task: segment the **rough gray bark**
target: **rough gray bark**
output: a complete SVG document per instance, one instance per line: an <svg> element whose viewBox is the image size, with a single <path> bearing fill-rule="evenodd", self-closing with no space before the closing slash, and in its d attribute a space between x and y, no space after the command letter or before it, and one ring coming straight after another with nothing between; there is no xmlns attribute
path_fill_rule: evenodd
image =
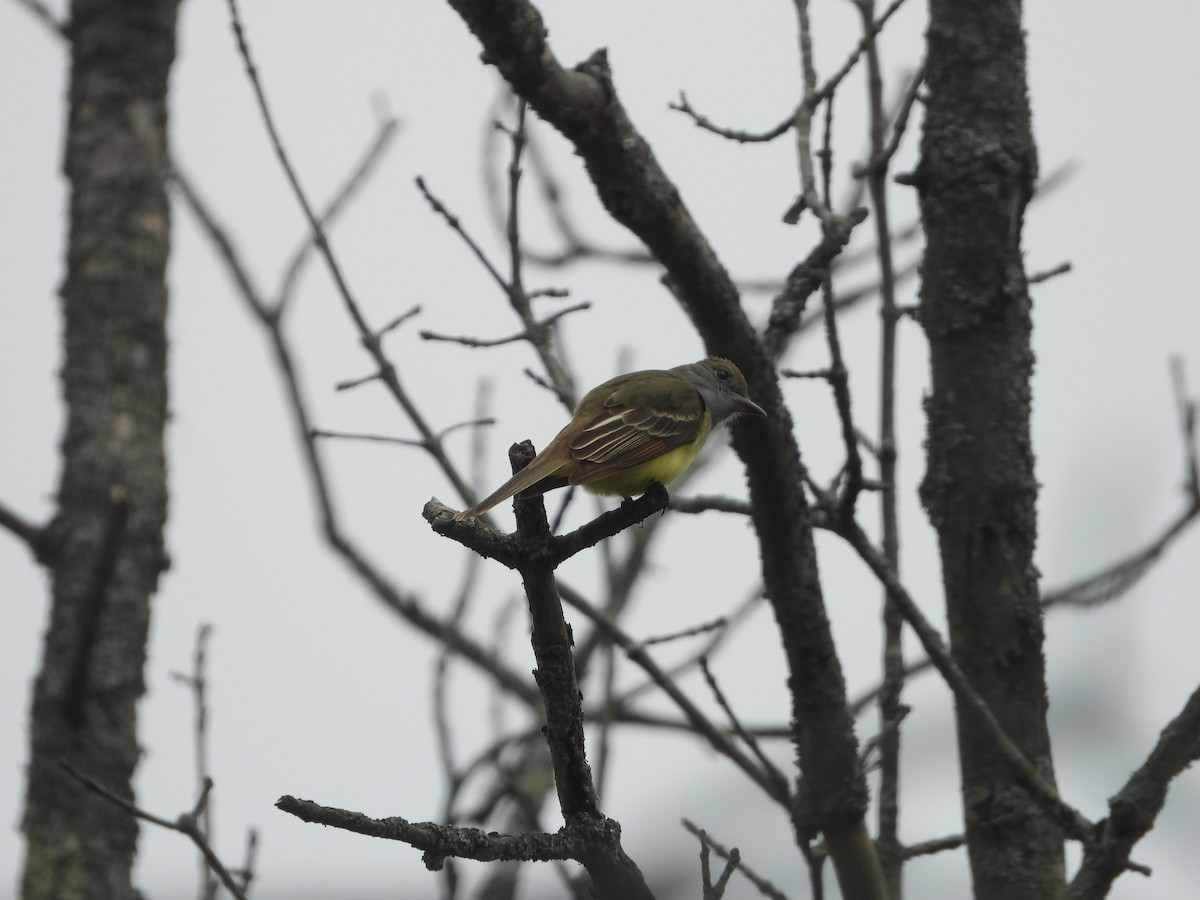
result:
<svg viewBox="0 0 1200 900"><path fill-rule="evenodd" d="M1048 781L1053 782L1038 584L1034 564L1037 487L1030 436L1031 315L1020 244L1023 213L1035 180L1036 160L1027 95L1021 5L931 0L926 81L928 95L920 165L916 176L926 237L920 316L931 347L932 389L928 404L928 467L921 494L939 537L952 652L1004 728ZM976 898L1056 897L1064 890L1063 837L1020 786L975 716L960 705L958 728L964 814Z"/></svg>
<svg viewBox="0 0 1200 900"><path fill-rule="evenodd" d="M67 416L57 511L42 554L51 574L52 602L42 661L32 700L31 747L23 828L27 846L21 890L25 898L128 898L138 828L129 813L86 791L58 768L63 759L118 793L132 797L131 778L139 756L135 705L144 690L143 671L151 595L166 564L163 542L167 497L163 436L167 413L165 313L170 217L164 182L167 171L166 108L168 76L175 57L176 0L130 3L113 0L75 0L68 32L72 63L64 170L71 187L67 272L62 290L65 348L62 377Z"/></svg>

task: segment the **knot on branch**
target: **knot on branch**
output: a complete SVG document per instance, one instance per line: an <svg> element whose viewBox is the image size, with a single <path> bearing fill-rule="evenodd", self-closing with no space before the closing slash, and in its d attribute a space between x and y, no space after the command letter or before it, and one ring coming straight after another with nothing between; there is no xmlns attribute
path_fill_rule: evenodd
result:
<svg viewBox="0 0 1200 900"><path fill-rule="evenodd" d="M541 58L546 77L543 91L547 99L561 111L589 116L596 115L606 107L609 101L607 53L605 49L598 50L576 68L564 69L547 46L543 51Z"/></svg>

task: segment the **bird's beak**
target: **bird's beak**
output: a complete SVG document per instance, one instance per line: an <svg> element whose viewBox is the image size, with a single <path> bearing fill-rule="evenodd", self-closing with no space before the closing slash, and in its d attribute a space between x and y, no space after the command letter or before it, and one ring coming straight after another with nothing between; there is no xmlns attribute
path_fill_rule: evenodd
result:
<svg viewBox="0 0 1200 900"><path fill-rule="evenodd" d="M741 414L750 414L764 417L768 414L761 407L748 398L740 395L736 395L736 413Z"/></svg>

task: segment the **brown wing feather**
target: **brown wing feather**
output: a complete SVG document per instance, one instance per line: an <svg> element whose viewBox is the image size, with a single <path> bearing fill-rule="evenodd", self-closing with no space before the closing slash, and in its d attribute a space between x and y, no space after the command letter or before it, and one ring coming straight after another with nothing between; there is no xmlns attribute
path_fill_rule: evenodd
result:
<svg viewBox="0 0 1200 900"><path fill-rule="evenodd" d="M664 403L662 381L658 382L652 395L646 396L638 383L617 386L605 401L601 412L582 428L570 445L571 454L579 463L579 468L568 478L571 484L584 485L598 481L614 473L640 464L694 440L703 417L704 407L698 392L681 377Z"/></svg>

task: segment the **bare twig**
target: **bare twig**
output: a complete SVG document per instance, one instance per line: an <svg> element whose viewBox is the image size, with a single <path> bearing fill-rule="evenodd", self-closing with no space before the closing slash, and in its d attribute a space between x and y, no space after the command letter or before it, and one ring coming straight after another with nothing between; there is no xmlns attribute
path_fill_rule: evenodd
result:
<svg viewBox="0 0 1200 900"><path fill-rule="evenodd" d="M698 495L691 497L671 497L671 510L676 513L697 514L710 510L745 515L749 515L752 511L748 500L711 495Z"/></svg>
<svg viewBox="0 0 1200 900"><path fill-rule="evenodd" d="M1144 547L1125 558L1099 572L1059 589L1043 594L1042 603L1044 607L1061 606L1092 607L1109 602L1122 596L1138 583L1174 542L1200 515L1200 505L1193 504L1183 509L1167 527Z"/></svg>
<svg viewBox="0 0 1200 900"><path fill-rule="evenodd" d="M494 282L506 295L510 293L511 287L505 278L491 261L481 246L468 232L457 215L450 211L442 201L428 187L423 177L419 176L415 179L416 186L430 207L458 236L476 258Z"/></svg>
<svg viewBox="0 0 1200 900"><path fill-rule="evenodd" d="M1153 826L1164 805L1169 784L1184 770L1200 758L1200 687L1191 694L1180 713L1164 728L1147 758L1116 795L1109 799L1110 815L1098 824L1096 838L1084 847L1084 857L1079 870L1067 889L1066 900L1079 900L1107 896L1113 881L1124 871L1130 869L1149 875L1148 868L1130 862L1129 855L1133 847Z"/></svg>
<svg viewBox="0 0 1200 900"><path fill-rule="evenodd" d="M381 379L425 441L425 449L461 495L468 500L473 500L473 494L445 453L436 435L401 384L397 372L383 352L379 334L370 328L351 291L330 245L321 221L316 215L293 167L277 130L248 45L236 0L227 0L235 40L273 149L312 234L313 244L320 253L331 275L344 307L358 330L362 344L377 365ZM279 309L270 310L257 299L257 292L251 292L260 307L255 313L266 323L279 318ZM327 511L327 501L321 505ZM196 205L193 191L192 206Z"/></svg>
<svg viewBox="0 0 1200 900"><path fill-rule="evenodd" d="M318 220L323 230L327 230L347 208L360 189L366 184L391 145L399 129L399 121L393 117L381 118L378 132L360 160L320 214ZM276 306L282 311L293 295L300 275L315 246L315 234L310 232L296 249L282 276L276 295ZM417 311L415 309L401 316L390 325L380 330L380 334L389 330Z"/></svg>
<svg viewBox="0 0 1200 900"><path fill-rule="evenodd" d="M642 645L647 647L670 642L724 628L728 620L722 616L708 622L664 635L647 638L642 641Z"/></svg>
<svg viewBox="0 0 1200 900"><path fill-rule="evenodd" d="M444 335L430 330L423 330L419 332L421 338L428 341L438 341L455 343L472 348L493 347L523 341L533 341L538 330L551 327L568 314L591 309L591 302L581 302L556 311L550 315L534 323L532 330L528 328L506 337L486 339L463 336Z"/></svg>
<svg viewBox="0 0 1200 900"><path fill-rule="evenodd" d="M691 105L685 93L681 91L678 102L669 104L669 108L687 115L697 127L727 139L742 143L769 142L781 136L797 125L799 109L795 110L785 119L769 129L759 132L751 132L718 126ZM867 48L873 45L875 36L882 30L888 20L906 0L894 0L859 42L836 73L817 89L814 68L812 84L813 89L802 105L807 104L813 109L822 102L831 98L840 84L854 68ZM806 67L810 67L811 41L805 50L803 43L801 50Z"/></svg>
<svg viewBox="0 0 1200 900"><path fill-rule="evenodd" d="M530 833L519 835L490 834L475 828L462 828L428 822L410 822L398 816L378 819L356 812L330 807L284 795L276 803L277 808L302 820L378 838L400 841L424 852L423 861L431 871L439 870L449 856L480 861L510 860L537 861L576 859L585 855L597 839L616 841L615 829L608 831L583 825L568 825L554 833Z"/></svg>
<svg viewBox="0 0 1200 900"><path fill-rule="evenodd" d="M959 834L926 841L904 847L902 853L904 859L911 859L919 856L930 855L958 848L966 844L966 836Z"/></svg>
<svg viewBox="0 0 1200 900"><path fill-rule="evenodd" d="M741 859L739 854L735 864L738 871L757 888L760 894L773 900L788 900L787 896L766 879L759 876ZM728 861L737 853L736 849L728 849L712 838L705 830L700 828L688 819L684 818L680 821L684 828L697 837L703 847L709 848L719 856Z"/></svg>
<svg viewBox="0 0 1200 900"><path fill-rule="evenodd" d="M432 705L443 772L449 785L455 785L456 781L452 736L448 716L449 704L447 693L450 666L454 654L444 644L435 661L434 668ZM450 627L460 629L478 587L482 558L470 552L463 565L460 585L447 622ZM472 433L471 461L474 480L478 480L478 476L482 467L487 443L485 428L475 428ZM475 411L477 423L484 421L491 404L491 382L483 381L476 391ZM457 791L452 786L447 799L447 812Z"/></svg>
<svg viewBox="0 0 1200 900"><path fill-rule="evenodd" d="M685 715L698 734L704 737L719 752L731 760L773 799L786 806L791 801L789 791L781 789L777 782L735 745L724 732L717 728L650 657L645 648L633 640L605 615L576 593L562 588L563 599L586 616L608 640L621 648L633 662L640 666Z"/></svg>
<svg viewBox="0 0 1200 900"><path fill-rule="evenodd" d="M1027 282L1032 285L1046 281L1063 274L1069 273L1072 269L1072 264L1068 261L1060 264L1049 269L1034 273L1027 276Z"/></svg>
<svg viewBox="0 0 1200 900"><path fill-rule="evenodd" d="M462 656L489 673L498 685L531 706L538 702L536 693L526 679L511 671L482 647L426 610L416 597L397 588L368 557L343 535L333 505L323 460L311 435L314 430L306 401L300 387L290 346L280 325L256 287L226 231L219 225L186 177L176 171L175 179L188 206L197 217L232 276L242 299L266 330L286 391L295 429L299 437L326 539L335 551L344 558L358 576L384 604L420 630L453 648ZM425 426L428 437L436 442L436 436Z"/></svg>
<svg viewBox="0 0 1200 900"><path fill-rule="evenodd" d="M835 218L832 228L825 231L819 244L789 273L782 291L774 299L766 328L762 336L763 345L772 358L778 358L786 348L791 337L800 330L807 301L811 295L829 276L833 260L848 243L853 229L867 217L866 209L859 209Z"/></svg>
<svg viewBox="0 0 1200 900"><path fill-rule="evenodd" d="M544 153L535 128L529 128L527 123L524 150L529 162L528 170L536 182L542 209L558 232L564 246L563 251L549 252L529 248L527 239L522 241L522 252L525 260L547 268L560 267L586 259L597 259L628 265L647 265L656 263L653 257L643 249L634 248L619 250L601 246L591 239L583 236L567 204L568 190L557 177ZM486 133L486 157L485 176L490 213L501 230L507 230L508 206L501 198L510 192L500 187L496 172L499 167L490 160L496 153L497 135L510 133L509 129L488 127ZM513 92L506 89L499 96L493 108L499 111L515 105ZM529 292L530 298L555 293L543 290Z"/></svg>
<svg viewBox="0 0 1200 900"><path fill-rule="evenodd" d="M191 689L195 713L194 724L195 769L199 795L206 800L193 813L198 828L207 843L212 844L213 838L211 801L208 799L212 782L208 761L208 715L206 670L207 644L213 629L211 624L202 624L197 630L192 670L189 675L177 672L171 672L173 678ZM216 896L217 886L213 872L202 855L200 872L201 884L201 897L210 899Z"/></svg>
<svg viewBox="0 0 1200 900"><path fill-rule="evenodd" d="M47 26L65 39L70 40L70 33L68 23L60 21L46 3L41 0L17 0L18 4L24 7Z"/></svg>
<svg viewBox="0 0 1200 900"><path fill-rule="evenodd" d="M870 541L855 521L848 521L835 529L854 549L889 593L893 602L915 634L927 654L962 706L971 709L988 731L997 750L1010 766L1015 782L1025 789L1044 811L1071 838L1085 843L1090 840L1092 825L1081 813L1065 802L1007 734L987 704L972 686L961 669L951 656L939 633L925 617L884 556ZM815 492L821 490L812 485Z"/></svg>
<svg viewBox="0 0 1200 900"><path fill-rule="evenodd" d="M388 443L411 447L424 448L425 443L421 440L374 434L343 432L320 429L314 429L311 433L312 438L330 438L371 442ZM449 426L438 433L439 439L443 438L454 431L464 428L475 428L494 425L496 420L488 417L466 420Z"/></svg>
<svg viewBox="0 0 1200 900"><path fill-rule="evenodd" d="M1047 607L1061 604L1087 607L1101 604L1121 596L1140 580L1169 547L1200 515L1200 449L1197 442L1197 423L1196 402L1189 394L1181 361L1176 358L1171 361L1172 386L1178 411L1179 423L1184 453L1184 474L1185 506L1160 535L1143 548L1101 571L1066 587L1043 595L1042 604Z"/></svg>
<svg viewBox="0 0 1200 900"><path fill-rule="evenodd" d="M244 860L241 868L232 873L241 880L243 890L247 895L254 877L259 838L258 829L250 828L247 833L247 837Z"/></svg>
<svg viewBox="0 0 1200 900"><path fill-rule="evenodd" d="M864 166L854 168L855 177L865 177L876 171L885 174L906 133L909 116L918 96L924 77L923 63L910 78L892 120L891 134L886 145L881 144L882 130L876 140L875 113L872 111L872 147L870 157ZM858 4L865 17L870 15L870 3L860 0ZM869 78L872 94L878 77L877 64ZM872 55L878 57L874 43L868 51L869 66ZM878 111L882 122L882 107Z"/></svg>
<svg viewBox="0 0 1200 900"><path fill-rule="evenodd" d="M206 783L193 810L172 821L153 814L115 793L88 776L79 772L65 760L59 762L63 770L88 790L118 806L137 818L166 829L180 833L190 838L203 855L207 863L226 889L238 900L247 900L242 887L220 860L198 826L196 817L197 811L202 810L212 786L211 780Z"/></svg>
<svg viewBox="0 0 1200 900"><path fill-rule="evenodd" d="M47 563L48 540L48 533L46 529L27 520L5 505L0 502L0 525L25 542L39 562Z"/></svg>
<svg viewBox="0 0 1200 900"><path fill-rule="evenodd" d="M857 430L852 415L848 373L842 353L831 284L827 277L822 286L822 295L824 304L826 340L830 355L830 362L828 380L832 390L841 428L843 445L847 456L844 467L845 481L835 508L828 511L841 519L853 518L857 498L863 488L862 460L857 439Z"/></svg>
<svg viewBox="0 0 1200 900"><path fill-rule="evenodd" d="M398 315L379 329L376 334L380 339L397 328L405 322L421 313L422 309L421 305L415 305L408 310Z"/></svg>
<svg viewBox="0 0 1200 900"><path fill-rule="evenodd" d="M897 448L895 404L898 314L896 297L897 277L892 251L887 179L890 162L897 149L924 74L920 71L911 79L895 117L891 143L884 145L885 120L880 56L877 44L873 40L867 48L870 161L865 175L874 213L881 308L879 445L876 453L879 463L882 552L894 572L899 572L900 557L897 500ZM906 711L901 700L905 674L902 647L903 617L885 590L884 596L882 665L883 673L879 702L881 724L878 743L880 775L877 846L889 895L900 896L902 889L902 862L899 833L899 791L900 725ZM874 0L858 0L864 33L870 33L873 24ZM843 503L842 515L848 511Z"/></svg>
<svg viewBox="0 0 1200 900"><path fill-rule="evenodd" d="M687 115L697 127L727 139L742 143L760 143L769 142L783 135L795 125L795 111L791 112L784 120L767 130L760 132L752 132L727 128L718 125L692 107L685 93L681 91L677 102L669 104L669 108Z"/></svg>
<svg viewBox="0 0 1200 900"><path fill-rule="evenodd" d="M871 23L841 68L823 84L820 90L813 92L811 97L805 100L814 106L832 97L837 88L853 69L865 51L874 45L875 38L882 30L888 21L902 6L905 0L892 0L881 15ZM811 53L811 42L807 45Z"/></svg>
<svg viewBox="0 0 1200 900"><path fill-rule="evenodd" d="M510 338L483 340L468 338L449 338L425 330L421 336L428 340L447 340L473 347L488 347L523 340L528 341L536 351L557 397L569 409L574 407L575 391L571 378L553 351L553 325L564 315L591 307L585 303L558 312L539 322L533 314L530 298L523 285L519 208L519 188L522 174L521 161L525 146L526 105L524 99L517 102L517 126L509 132L512 148L508 172L508 211L506 219L506 233L509 249L509 277L504 278L456 217L429 190L422 179L417 178L417 185L431 206L465 242L503 292L522 323L523 330Z"/></svg>
<svg viewBox="0 0 1200 900"><path fill-rule="evenodd" d="M683 659L666 670L667 676L676 680L689 671L698 666L701 659L714 657L724 643L729 639L736 629L749 620L751 613L763 602L763 586L759 584L747 592L743 600L730 612L724 616L725 626L712 633L709 639L694 651L690 658ZM654 681L649 680L626 691L618 700L618 705L624 707L639 696L656 688ZM753 733L762 735L760 730L751 729ZM649 645L650 641L642 641L644 645Z"/></svg>
<svg viewBox="0 0 1200 900"><path fill-rule="evenodd" d="M725 713L733 731L746 744L757 759L765 773L774 780L778 789L785 793L789 791L788 781L786 777L763 752L756 738L741 723L718 684L709 666L706 658L701 657L699 664L705 679L718 704Z"/></svg>

